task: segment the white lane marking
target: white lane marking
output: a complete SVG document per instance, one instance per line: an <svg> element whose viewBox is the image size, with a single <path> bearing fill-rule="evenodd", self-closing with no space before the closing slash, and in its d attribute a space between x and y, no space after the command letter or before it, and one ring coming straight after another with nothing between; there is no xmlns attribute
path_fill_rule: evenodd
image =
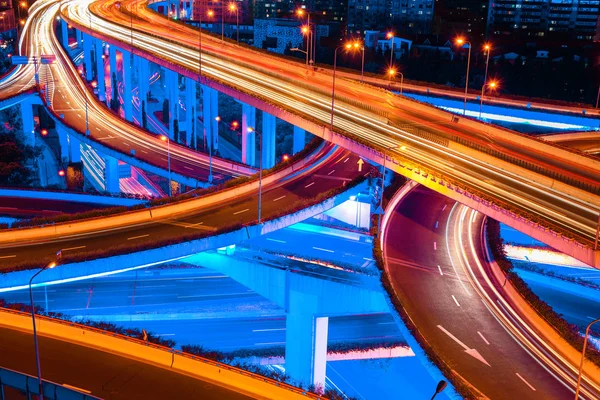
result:
<svg viewBox="0 0 600 400"><path fill-rule="evenodd" d="M142 152L146 154L148 154L148 152L144 150L139 150Z"/></svg>
<svg viewBox="0 0 600 400"><path fill-rule="evenodd" d="M275 331L279 331L286 330L286 328L273 328L271 329L260 329L252 330L252 332L262 332Z"/></svg>
<svg viewBox="0 0 600 400"><path fill-rule="evenodd" d="M286 197L286 195L284 195L282 196L277 198L272 201L275 202L282 199Z"/></svg>
<svg viewBox="0 0 600 400"><path fill-rule="evenodd" d="M437 265L440 275L442 276L444 275L440 265Z"/></svg>
<svg viewBox="0 0 600 400"><path fill-rule="evenodd" d="M439 225L439 221L436 221L435 225L435 229L437 229Z"/></svg>
<svg viewBox="0 0 600 400"><path fill-rule="evenodd" d="M596 318L588 316L585 317L591 320L594 320L598 318Z"/></svg>
<svg viewBox="0 0 600 400"><path fill-rule="evenodd" d="M84 393L91 394L92 392L88 390L84 389L64 383L62 386L69 389L73 389Z"/></svg>
<svg viewBox="0 0 600 400"><path fill-rule="evenodd" d="M186 226L186 228L190 228L201 225L204 223L202 222L197 222L199 223L190 224Z"/></svg>
<svg viewBox="0 0 600 400"><path fill-rule="evenodd" d="M434 250L437 250L437 244L435 240L433 244Z"/></svg>
<svg viewBox="0 0 600 400"><path fill-rule="evenodd" d="M334 173L335 171L335 169L331 171L327 174L328 176Z"/></svg>
<svg viewBox="0 0 600 400"><path fill-rule="evenodd" d="M374 261L372 260L374 259L370 258L363 257L363 259L369 261Z"/></svg>
<svg viewBox="0 0 600 400"><path fill-rule="evenodd" d="M395 322L381 322L376 324L380 325L388 325L395 324Z"/></svg>
<svg viewBox="0 0 600 400"><path fill-rule="evenodd" d="M458 307L460 307L460 305L458 301L457 300L454 295L451 295L451 296Z"/></svg>
<svg viewBox="0 0 600 400"><path fill-rule="evenodd" d="M315 182L313 182L309 184L304 187L307 188L313 185L314 185Z"/></svg>
<svg viewBox="0 0 600 400"><path fill-rule="evenodd" d="M131 145L126 142L123 142L123 144L129 147L131 147Z"/></svg>
<svg viewBox="0 0 600 400"><path fill-rule="evenodd" d="M533 391L536 391L536 389L528 382L518 373L515 374Z"/></svg>
<svg viewBox="0 0 600 400"><path fill-rule="evenodd" d="M9 256L0 256L0 259L13 258L17 257L15 256L17 255L11 255Z"/></svg>
<svg viewBox="0 0 600 400"><path fill-rule="evenodd" d="M98 131L101 131L101 129L97 127L94 128Z"/></svg>
<svg viewBox="0 0 600 400"><path fill-rule="evenodd" d="M255 346L264 345L269 345L280 344L284 344L287 342L267 342L263 343L254 343Z"/></svg>
<svg viewBox="0 0 600 400"><path fill-rule="evenodd" d="M345 164L349 159L349 157L347 157L344 161Z"/></svg>
<svg viewBox="0 0 600 400"><path fill-rule="evenodd" d="M82 246L73 247L69 248L64 248L60 250L62 251L66 251L80 249L87 247L84 245Z"/></svg>
<svg viewBox="0 0 600 400"><path fill-rule="evenodd" d="M189 170L193 170L193 168L186 166L182 166L185 168Z"/></svg>
<svg viewBox="0 0 600 400"><path fill-rule="evenodd" d="M327 252L334 253L334 251L322 248L317 247L313 247L313 249L319 250Z"/></svg>
<svg viewBox="0 0 600 400"><path fill-rule="evenodd" d="M157 336L174 336L177 334L171 333L167 333L163 334L154 334Z"/></svg>
<svg viewBox="0 0 600 400"><path fill-rule="evenodd" d="M275 239L270 238L266 238L266 240L280 243L286 243L286 241Z"/></svg>
<svg viewBox="0 0 600 400"><path fill-rule="evenodd" d="M489 341L485 338L481 332L477 331L477 332L484 342L488 345L490 345Z"/></svg>
<svg viewBox="0 0 600 400"><path fill-rule="evenodd" d="M150 234L146 234L144 235L136 236L128 238L126 239L129 240L133 240L145 237L148 237L149 235Z"/></svg>
<svg viewBox="0 0 600 400"><path fill-rule="evenodd" d="M447 205L448 204L445 204L442 209L443 212L445 209L446 209Z"/></svg>
<svg viewBox="0 0 600 400"><path fill-rule="evenodd" d="M235 215L240 214L246 212L250 210L248 209L243 209L245 210L238 211L232 214Z"/></svg>

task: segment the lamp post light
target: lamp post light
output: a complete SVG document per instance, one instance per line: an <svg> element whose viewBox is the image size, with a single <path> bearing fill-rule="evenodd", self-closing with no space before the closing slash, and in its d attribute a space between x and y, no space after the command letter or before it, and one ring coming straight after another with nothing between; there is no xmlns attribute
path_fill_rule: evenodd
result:
<svg viewBox="0 0 600 400"><path fill-rule="evenodd" d="M39 347L36 327L35 312L35 307L33 299L32 286L33 279L46 269L50 269L54 268L57 264L56 262L52 262L41 268L30 278L29 283L29 289L31 308L32 323L33 327L33 332L35 351L36 364L38 377L39 391L39 398L42 399L44 398L43 391L43 386L41 372L41 368L39 352Z"/></svg>
<svg viewBox="0 0 600 400"><path fill-rule="evenodd" d="M465 85L464 100L464 104L463 115L466 115L466 106L468 90L469 76L470 63L471 53L471 43L462 38L457 38L456 41L457 44L462 46L466 44L469 46L468 54L468 58L466 74Z"/></svg>
<svg viewBox="0 0 600 400"><path fill-rule="evenodd" d="M24 23L21 18L21 8L27 8L27 2L25 1L20 1L18 5L18 14L19 26L23 26L24 24ZM18 30L17 34L18 34L22 33L22 29L18 28Z"/></svg>
<svg viewBox="0 0 600 400"><path fill-rule="evenodd" d="M235 3L230 3L229 6L229 10L230 12L234 12L235 10L236 16L236 39L239 44L239 9Z"/></svg>
<svg viewBox="0 0 600 400"><path fill-rule="evenodd" d="M436 388L436 391L432 397L431 400L435 400L433 399L440 393L447 387L447 382L444 380L440 380Z"/></svg>
<svg viewBox="0 0 600 400"><path fill-rule="evenodd" d="M386 34L386 38L391 41L390 44L391 53L390 56L390 68L393 68L394 63L393 62L393 56L395 39L394 32L391 31Z"/></svg>
<svg viewBox="0 0 600 400"><path fill-rule="evenodd" d="M487 53L486 58L486 64L484 76L484 80L482 88L482 92L480 106L480 110L479 117L481 120L482 108L482 100L486 84L487 84L487 79L489 63L490 52L491 50L491 45L487 43L484 45L484 49Z"/></svg>
<svg viewBox="0 0 600 400"><path fill-rule="evenodd" d="M581 384L581 380L583 371L583 367L585 356L586 349L590 330L592 325L600 321L599 317L588 324L586 328L584 342L582 350L581 359L578 373L578 377L577 382L575 394L575 400L579 400L579 395Z"/></svg>
<svg viewBox="0 0 600 400"><path fill-rule="evenodd" d="M364 41L361 45L362 56L361 69L361 83L365 82L364 81L364 74L365 56L365 50Z"/></svg>
<svg viewBox="0 0 600 400"><path fill-rule="evenodd" d="M485 92L486 85L484 85L483 87L482 85L482 90L480 98L480 104L479 119L483 118L482 117L482 109L483 99ZM498 85L496 81L490 81L487 85L490 91L496 89Z"/></svg>
<svg viewBox="0 0 600 400"><path fill-rule="evenodd" d="M335 83L336 79L337 57L337 52L340 48L344 48L347 50L351 50L355 48L352 43L347 43L337 47L334 52L334 67L333 71L332 92L331 114L330 127L330 131L333 131L334 112L335 100Z"/></svg>
<svg viewBox="0 0 600 400"><path fill-rule="evenodd" d="M383 152L383 158L384 158L382 166L383 166L382 180L381 187L379 216L378 221L377 237L380 238L381 236L381 221L383 213L383 201L385 185L386 166L387 152L394 149L398 147L397 145L393 145L385 148Z"/></svg>
<svg viewBox="0 0 600 400"><path fill-rule="evenodd" d="M310 12L308 12L303 9L299 8L296 12L297 15L301 17L305 15L307 16L307 25L304 27L302 27L302 33L307 35L307 44L306 42L307 48L306 54L307 60L307 64L314 64L314 53L312 48L313 44L313 40L314 38L312 32L310 20Z"/></svg>
<svg viewBox="0 0 600 400"><path fill-rule="evenodd" d="M168 193L169 197L172 197L171 173L171 164L170 143L170 138L166 135L161 135L160 138L161 140L166 142L167 144L167 152L168 158L167 156L168 166Z"/></svg>
<svg viewBox="0 0 600 400"><path fill-rule="evenodd" d="M258 224L262 223L261 222L262 196L262 165L263 165L262 161L263 157L262 150L262 135L251 127L248 127L246 132L250 133L255 132L259 137L259 181L258 204Z"/></svg>

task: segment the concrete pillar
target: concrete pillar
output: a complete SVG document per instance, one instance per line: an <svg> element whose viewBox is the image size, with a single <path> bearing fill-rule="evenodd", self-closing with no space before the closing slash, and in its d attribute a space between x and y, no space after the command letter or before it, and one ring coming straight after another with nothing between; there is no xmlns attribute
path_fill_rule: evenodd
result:
<svg viewBox="0 0 600 400"><path fill-rule="evenodd" d="M191 142L191 138L192 132L195 132L195 127L194 127L196 115L197 115L196 108L197 101L196 100L196 81L190 78L186 78L185 86L186 94L186 116L185 137L184 139L185 143L189 145Z"/></svg>
<svg viewBox="0 0 600 400"><path fill-rule="evenodd" d="M33 104L29 101L23 101L20 106L21 108L21 116L23 127L23 143L26 145L34 146L35 142L34 122L33 111Z"/></svg>
<svg viewBox="0 0 600 400"><path fill-rule="evenodd" d="M147 102L147 95L150 90L149 82L150 76L149 70L150 71L149 61L142 57L136 56L136 58L138 61L138 81L139 91L140 105L142 100Z"/></svg>
<svg viewBox="0 0 600 400"><path fill-rule="evenodd" d="M255 156L256 152L256 131L255 133L256 125L256 111L255 107L244 103L242 106L242 129L241 133L242 137L242 163L252 166L256 166L256 160ZM252 132L248 132L248 127L252 128Z"/></svg>
<svg viewBox="0 0 600 400"><path fill-rule="evenodd" d="M106 98L112 98L112 94L113 90L112 87L114 83L112 77L114 72L118 80L117 66L117 62L116 58L117 54L117 47L114 45L109 45L109 57L110 73L109 77L110 85L111 86L106 88Z"/></svg>
<svg viewBox="0 0 600 400"><path fill-rule="evenodd" d="M69 49L68 27L68 23L63 19L61 19L61 34L62 44L66 51L67 50Z"/></svg>
<svg viewBox="0 0 600 400"><path fill-rule="evenodd" d="M262 127L262 163L264 169L269 169L275 165L275 161L276 117L265 112L263 112Z"/></svg>
<svg viewBox="0 0 600 400"><path fill-rule="evenodd" d="M71 163L81 162L81 151L80 140L73 135L67 135L67 137L69 145L69 159Z"/></svg>
<svg viewBox="0 0 600 400"><path fill-rule="evenodd" d="M292 379L307 384L312 384L316 387L325 388L325 380L327 349L328 329L328 317L319 317L309 314L290 312L286 317L286 337L285 360L285 371Z"/></svg>
<svg viewBox="0 0 600 400"><path fill-rule="evenodd" d="M80 48L82 44L82 31L75 29L75 33L76 37L77 47L79 47Z"/></svg>
<svg viewBox="0 0 600 400"><path fill-rule="evenodd" d="M121 50L122 56L122 63L123 73L122 77L123 85L123 101L124 113L125 119L129 121L133 121L132 86L132 82L131 54L129 51Z"/></svg>
<svg viewBox="0 0 600 400"><path fill-rule="evenodd" d="M203 117L205 133L208 144L214 154L218 149L218 121L215 119L218 115L218 92L215 90L205 86L202 87L203 95Z"/></svg>
<svg viewBox="0 0 600 400"><path fill-rule="evenodd" d="M306 136L305 130L294 125L293 130L293 149L292 154L295 154L302 150L305 146Z"/></svg>
<svg viewBox="0 0 600 400"><path fill-rule="evenodd" d="M83 44L84 50L84 62L86 75L85 76L88 82L93 79L93 64L92 60L93 54L92 55L93 47L93 37L87 34L83 34L83 38L84 40Z"/></svg>
<svg viewBox="0 0 600 400"><path fill-rule="evenodd" d="M179 98L179 90L178 73L173 71L169 69L164 69L165 73L165 95L169 102L169 137L174 140L174 120L178 118L179 104L178 106Z"/></svg>
<svg viewBox="0 0 600 400"><path fill-rule="evenodd" d="M119 169L118 160L110 156L102 155L104 162L104 180L105 190L110 193L120 193L119 178Z"/></svg>
<svg viewBox="0 0 600 400"><path fill-rule="evenodd" d="M105 74L103 54L104 54L103 47L103 43L101 39L95 39L95 52L96 62L97 76L96 74L97 82L97 87L99 99L104 102L106 98L106 93Z"/></svg>
<svg viewBox="0 0 600 400"><path fill-rule="evenodd" d="M60 163L69 163L69 153L70 155L69 147L69 141L67 137L68 135L66 131L57 124L56 129L58 135L60 148Z"/></svg>

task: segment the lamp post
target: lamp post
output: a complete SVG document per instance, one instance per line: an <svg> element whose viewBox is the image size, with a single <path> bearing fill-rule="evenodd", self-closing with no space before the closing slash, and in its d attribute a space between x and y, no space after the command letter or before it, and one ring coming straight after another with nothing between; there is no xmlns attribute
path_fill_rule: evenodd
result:
<svg viewBox="0 0 600 400"><path fill-rule="evenodd" d="M466 115L466 106L468 90L469 76L470 63L471 51L471 47L472 47L470 42L465 40L462 38L456 38L456 43L462 46L466 44L468 44L469 48L468 53L468 58L466 74L465 85L464 100L464 104L463 115Z"/></svg>
<svg viewBox="0 0 600 400"><path fill-rule="evenodd" d="M31 308L32 321L36 363L38 377L39 389L39 398L42 399L44 398L43 391L43 386L41 372L41 367L39 353L39 347L37 333L36 329L35 312L35 307L33 299L32 286L33 279L46 269L52 269L57 265L56 262L52 262L41 268L30 278L29 283L29 289Z"/></svg>
<svg viewBox="0 0 600 400"><path fill-rule="evenodd" d="M590 330L592 325L600 321L599 317L588 324L586 328L584 342L582 351L580 364L578 373L577 386L576 384L575 399L577 400L579 399L579 395L583 370L583 366L588 339Z"/></svg>
<svg viewBox="0 0 600 400"><path fill-rule="evenodd" d="M434 400L435 397L444 390L447 386L447 382L443 380L440 380L436 388L436 391L432 397L431 400Z"/></svg>
<svg viewBox="0 0 600 400"><path fill-rule="evenodd" d="M301 17L306 14L307 18L307 25L302 28L302 32L307 35L307 49L306 53L307 65L314 60L314 55L312 49L312 44L313 38L312 31L310 23L310 12L304 11L306 10L299 8L301 9L297 9L296 14Z"/></svg>
<svg viewBox="0 0 600 400"><path fill-rule="evenodd" d="M236 5L235 3L230 3L229 8L230 12L231 12L235 11L236 15L236 39L239 44L239 9Z"/></svg>
<svg viewBox="0 0 600 400"><path fill-rule="evenodd" d="M483 82L481 98L480 105L480 110L479 117L481 120L483 96L484 95L485 87L487 83L487 79L489 63L489 59L491 48L492 47L488 44L484 44L484 49L487 53L486 58L486 64L484 76L484 82Z"/></svg>
<svg viewBox="0 0 600 400"><path fill-rule="evenodd" d="M17 24L18 30L17 34L23 33L22 32L22 28L18 28L20 27L22 22L21 17L21 8L26 8L27 6L27 2L25 1L20 1L18 5L18 16L19 24Z"/></svg>
<svg viewBox="0 0 600 400"><path fill-rule="evenodd" d="M168 166L168 191L169 197L172 197L171 175L171 165L170 144L170 138L166 135L161 135L160 138L161 140L166 142L167 144L167 152L168 158L167 156Z"/></svg>
<svg viewBox="0 0 600 400"><path fill-rule="evenodd" d="M336 48L334 52L334 67L333 71L332 92L331 114L330 127L330 131L333 131L334 112L335 100L335 82L336 78L337 56L337 51L341 48L345 48L349 50L353 49L354 47L351 43L347 43L336 47Z"/></svg>
<svg viewBox="0 0 600 400"><path fill-rule="evenodd" d="M390 40L391 40L390 45L391 52L390 57L390 68L393 68L393 55L395 39L394 32L391 32L391 31L386 34L386 38Z"/></svg>
<svg viewBox="0 0 600 400"><path fill-rule="evenodd" d="M364 41L361 46L362 55L361 70L361 83L365 82L364 81L364 74L365 56L365 50Z"/></svg>
<svg viewBox="0 0 600 400"><path fill-rule="evenodd" d="M222 32L221 39L223 43L224 41L224 4L224 0L221 0L221 18Z"/></svg>
<svg viewBox="0 0 600 400"><path fill-rule="evenodd" d="M480 98L480 104L479 119L483 118L482 117L482 109L483 99L485 92L486 85L484 85L483 87L482 85L482 90ZM490 81L487 85L491 91L497 88L497 86L498 86L496 81Z"/></svg>

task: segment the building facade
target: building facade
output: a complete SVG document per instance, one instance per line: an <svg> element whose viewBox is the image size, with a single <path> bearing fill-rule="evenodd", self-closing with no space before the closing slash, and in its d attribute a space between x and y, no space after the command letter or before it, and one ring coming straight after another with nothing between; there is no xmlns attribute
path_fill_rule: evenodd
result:
<svg viewBox="0 0 600 400"><path fill-rule="evenodd" d="M348 0L348 10L347 25L349 34L361 36L367 31L372 30L391 30L397 33L404 34L421 34L430 33L432 25L435 0Z"/></svg>
<svg viewBox="0 0 600 400"><path fill-rule="evenodd" d="M488 19L488 33L492 36L508 36L526 38L547 38L551 40L576 40L593 41L599 26L600 8L600 0L490 0Z"/></svg>
<svg viewBox="0 0 600 400"><path fill-rule="evenodd" d="M0 33L10 32L16 29L16 23L14 11L12 7L12 0L0 0Z"/></svg>
<svg viewBox="0 0 600 400"><path fill-rule="evenodd" d="M488 2L479 0L436 0L434 9L433 26L432 33L446 38L450 38L458 36L466 36L471 38L475 41L482 40L485 36L488 14Z"/></svg>

